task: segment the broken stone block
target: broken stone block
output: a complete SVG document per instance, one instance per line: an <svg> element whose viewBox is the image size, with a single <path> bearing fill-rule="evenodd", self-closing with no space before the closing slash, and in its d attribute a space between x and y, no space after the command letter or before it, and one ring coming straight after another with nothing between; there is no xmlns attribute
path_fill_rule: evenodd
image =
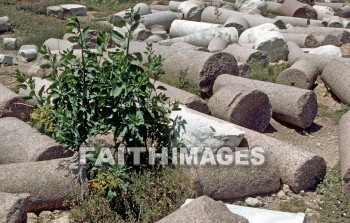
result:
<svg viewBox="0 0 350 223"><path fill-rule="evenodd" d="M8 66L12 66L16 64L16 60L15 57L7 55L0 54L0 64L3 64Z"/></svg>
<svg viewBox="0 0 350 223"><path fill-rule="evenodd" d="M3 41L3 46L4 50L16 50L17 46L17 39L15 38L4 38Z"/></svg>
<svg viewBox="0 0 350 223"><path fill-rule="evenodd" d="M22 223L27 222L27 211L28 203L30 194L26 193L16 194L7 193L3 192L0 191L0 222L7 223Z"/></svg>
<svg viewBox="0 0 350 223"><path fill-rule="evenodd" d="M250 28L250 26L248 22L245 18L241 17L229 17L224 24L224 27L235 27L237 30L239 34L239 35L244 31L249 28Z"/></svg>
<svg viewBox="0 0 350 223"><path fill-rule="evenodd" d="M58 39L54 38L50 38L45 41L43 45L45 45L51 51L57 50L60 51L76 49L80 48L78 47L80 46L76 43L73 43L67 40Z"/></svg>
<svg viewBox="0 0 350 223"><path fill-rule="evenodd" d="M255 80L248 79L231 75L220 75L216 80L213 87L213 91L214 93L226 86L237 85L241 85L249 89L256 89L261 91L267 94L269 98L272 107L273 113L274 118L286 123L303 128L309 127L313 122L317 114L317 100L316 95L313 91L301 89L284 85L277 84Z"/></svg>
<svg viewBox="0 0 350 223"><path fill-rule="evenodd" d="M32 61L36 59L38 55L37 46L33 45L22 45L18 52L18 59L23 62L28 62Z"/></svg>
<svg viewBox="0 0 350 223"><path fill-rule="evenodd" d="M272 111L268 96L264 93L258 90L254 89L248 89L243 87L239 85L230 85L219 90L209 99L208 104L210 111L213 116L227 121L236 124L256 131L263 132L266 128L270 122Z"/></svg>
<svg viewBox="0 0 350 223"><path fill-rule="evenodd" d="M5 16L1 17L0 18L0 32L6 32L10 30L11 29L11 25L9 17Z"/></svg>
<svg viewBox="0 0 350 223"><path fill-rule="evenodd" d="M86 188L87 178L85 168L79 164L79 156L70 158L49 160L49 161L30 162L9 164L0 165L0 191L11 193L30 193L28 208L27 212L40 212L44 210L54 210L67 208L63 205L67 200L77 195L82 195L82 193L86 193Z"/></svg>
<svg viewBox="0 0 350 223"><path fill-rule="evenodd" d="M37 129L33 128L28 124L16 118L10 117L0 118L0 126L3 126L0 130L0 164L13 163L28 162L62 158L67 157L72 155L72 153L66 152L51 138L39 132Z"/></svg>
<svg viewBox="0 0 350 223"><path fill-rule="evenodd" d="M87 7L83 5L75 4L62 4L64 5L53 6L49 6L46 11L48 16L53 16L61 19L65 19L69 17L76 16L82 16L86 15L87 11Z"/></svg>
<svg viewBox="0 0 350 223"><path fill-rule="evenodd" d="M285 24L289 24L293 26L303 27L307 27L310 23L310 19L300 18L296 17L282 16L276 16L275 19L283 21Z"/></svg>
<svg viewBox="0 0 350 223"><path fill-rule="evenodd" d="M231 148L237 147L240 143L244 136L244 131L239 131L231 123L222 121L222 120L213 118L213 119L208 116L203 116L202 113L194 112L194 110L181 106L181 111L174 111L170 114L170 118L175 120L174 130L176 139L187 147L187 148L196 147L202 148L207 147L211 148L211 150L216 151L222 147L227 146Z"/></svg>
<svg viewBox="0 0 350 223"><path fill-rule="evenodd" d="M216 201L206 196L202 196L198 198L183 206L179 209L167 216L157 222L158 223L190 222L217 223L215 222L245 223L249 223L246 219L236 214L231 213L224 203L220 201Z"/></svg>

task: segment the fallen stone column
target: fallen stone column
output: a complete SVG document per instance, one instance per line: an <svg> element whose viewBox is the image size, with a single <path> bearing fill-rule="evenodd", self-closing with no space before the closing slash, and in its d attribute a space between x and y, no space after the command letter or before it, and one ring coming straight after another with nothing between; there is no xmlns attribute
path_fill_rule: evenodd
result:
<svg viewBox="0 0 350 223"><path fill-rule="evenodd" d="M279 14L278 8L279 10L279 8L282 4L275 2L269 1L265 2L267 3L267 12L269 12L275 14Z"/></svg>
<svg viewBox="0 0 350 223"><path fill-rule="evenodd" d="M252 15L246 13L234 11L226 9L221 8L217 9L216 7L210 6L204 9L202 13L201 20L203 22L205 22L223 24L231 17L241 17L247 20L251 28L252 27L260 25L267 23L271 23L276 25L277 27L282 28L286 28L284 23L281 21L268 18L262 16Z"/></svg>
<svg viewBox="0 0 350 223"><path fill-rule="evenodd" d="M330 45L325 45L327 46L322 46L315 48L309 50L309 54L316 54L324 56L334 57L341 58L342 56L342 54L340 48L336 46Z"/></svg>
<svg viewBox="0 0 350 223"><path fill-rule="evenodd" d="M37 46L33 45L22 45L18 52L18 57L20 61L24 62L28 62L32 61L36 59L38 55L37 48Z"/></svg>
<svg viewBox="0 0 350 223"><path fill-rule="evenodd" d="M140 41L144 41L149 38L149 37L153 35L153 34L150 30L143 28L138 28L134 30L133 35L133 40Z"/></svg>
<svg viewBox="0 0 350 223"><path fill-rule="evenodd" d="M185 1L181 3L178 8L178 11L183 13L184 14L184 18L188 20L199 21L200 21L202 12L204 8L204 5L201 5L196 3L192 1Z"/></svg>
<svg viewBox="0 0 350 223"><path fill-rule="evenodd" d="M0 190L0 222L7 223L22 223L27 222L27 216L28 198L30 195L26 193L18 194L14 194L2 192Z"/></svg>
<svg viewBox="0 0 350 223"><path fill-rule="evenodd" d="M313 19L317 19L317 13L315 9L309 5L305 4L295 0L287 0L280 6L279 10L278 10L280 15L287 16L296 17Z"/></svg>
<svg viewBox="0 0 350 223"><path fill-rule="evenodd" d="M303 59L296 62L289 68L280 73L277 79L276 83L306 89L311 89L313 86L320 72L319 71L317 67L313 62L308 60Z"/></svg>
<svg viewBox="0 0 350 223"><path fill-rule="evenodd" d="M276 169L283 183L286 184L295 192L302 190L314 189L319 181L326 173L326 162L322 157L298 147L291 145L279 140L240 126L234 125L245 132L245 138L239 146L242 147L248 147L250 152L254 147L260 147L264 150L264 154L265 161L262 166L247 165L245 168L239 165L234 167L228 166L226 168L222 166L214 166L206 171L210 166L203 167L199 166L197 170L192 173L196 177L192 177L197 184L198 191L206 195L215 197L218 199L224 199L249 196L247 194L261 194L264 190L271 191L277 190ZM199 120L206 119L216 120L222 123L228 123L224 121L189 109L179 111L183 114L189 113L203 116ZM270 185L270 190L266 185ZM218 185L219 181L223 182Z"/></svg>
<svg viewBox="0 0 350 223"><path fill-rule="evenodd" d="M316 65L320 72L321 72L327 67L330 60L334 58L345 63L349 63L350 59L348 58L343 58L328 56L313 54L304 53L300 48L295 42L287 42L289 51L288 58L288 63L291 65L295 63L297 61L301 59L306 59L311 61Z"/></svg>
<svg viewBox="0 0 350 223"><path fill-rule="evenodd" d="M317 14L317 19L320 20L327 19L331 17L332 15L333 17L335 13L333 9L327 6L314 5L313 8L316 10Z"/></svg>
<svg viewBox="0 0 350 223"><path fill-rule="evenodd" d="M0 83L0 117L14 117L24 121L28 121L30 118L30 116L33 106L30 105L21 100L19 96L15 93Z"/></svg>
<svg viewBox="0 0 350 223"><path fill-rule="evenodd" d="M238 42L239 44L254 43L254 49L263 51L267 53L269 57L270 62L275 62L279 60L285 60L288 54L288 50L287 45L282 35L279 30L275 25L271 24L260 25L246 30L240 35Z"/></svg>
<svg viewBox="0 0 350 223"><path fill-rule="evenodd" d="M343 22L342 18L341 18L337 16L333 16L329 19L328 23L328 27L343 28Z"/></svg>
<svg viewBox="0 0 350 223"><path fill-rule="evenodd" d="M0 118L0 126L3 126L0 130L0 164L26 162L46 160L67 157L73 155L69 152L65 153L63 148L62 148L51 138L41 133L34 128L33 128L28 124L18 119L10 117Z"/></svg>
<svg viewBox="0 0 350 223"><path fill-rule="evenodd" d="M212 39L209 43L208 48L209 52L215 53L216 52L220 52L222 51L227 47L228 43L224 40L221 38L216 38Z"/></svg>
<svg viewBox="0 0 350 223"><path fill-rule="evenodd" d="M347 113L343 115L339 122L338 132L339 136L339 154L341 170L341 174L342 186L344 191L346 195L350 196L350 149L349 151L350 145L350 112L347 112Z"/></svg>
<svg viewBox="0 0 350 223"><path fill-rule="evenodd" d="M161 12L151 13L153 14L148 14L141 16L141 18L140 22L144 24L148 30L151 26L156 25L163 25L167 31L168 29L169 31L172 22L176 19L177 19L177 15L174 12L170 11L159 11Z"/></svg>
<svg viewBox="0 0 350 223"><path fill-rule="evenodd" d="M260 90L268 95L272 107L273 115L272 113L273 118L292 125L302 128L306 128L311 126L317 114L317 101L316 94L312 91L283 85L260 81L243 78L230 75L220 75L216 80L213 87L213 92L215 93L222 88L226 86L232 86L241 85L247 88Z"/></svg>
<svg viewBox="0 0 350 223"><path fill-rule="evenodd" d="M315 2L315 5L320 6L326 6L332 8L333 10L342 9L340 8L344 7L344 3L340 3L324 2Z"/></svg>
<svg viewBox="0 0 350 223"><path fill-rule="evenodd" d="M269 59L267 53L262 51L249 48L242 46L238 44L230 44L223 52L229 53L230 54L234 56L238 62L249 63L254 61L263 64L265 64L269 62Z"/></svg>
<svg viewBox="0 0 350 223"><path fill-rule="evenodd" d="M231 43L236 43L238 40L238 31L233 27L225 27L223 28L213 28L200 31L186 36L165 40L160 42L160 45L168 45L168 46L176 42L183 42L188 43L195 46L206 47L208 47L210 41L215 38L219 37L226 41L229 45Z"/></svg>
<svg viewBox="0 0 350 223"><path fill-rule="evenodd" d="M151 5L149 6L151 10L162 11L169 11L170 10L169 6L163 5Z"/></svg>
<svg viewBox="0 0 350 223"><path fill-rule="evenodd" d="M315 36L315 37L317 41L320 46L328 45L341 46L342 44L338 38L337 36L330 34L323 36Z"/></svg>
<svg viewBox="0 0 350 223"><path fill-rule="evenodd" d="M177 1L169 1L169 4L168 4L170 11L177 12L178 12L178 9L179 5L183 2Z"/></svg>
<svg viewBox="0 0 350 223"><path fill-rule="evenodd" d="M272 113L271 107L268 96L264 93L258 90L254 89L248 89L243 87L239 85L229 85L231 86L224 87L219 90L209 99L208 104L210 111L213 116L230 122L239 125L256 131L263 132L266 128L269 125Z"/></svg>
<svg viewBox="0 0 350 223"><path fill-rule="evenodd" d="M300 34L284 33L282 34L286 42L291 41L292 41L296 43L302 48L314 48L319 46L319 42L317 40L313 35L309 34Z"/></svg>
<svg viewBox="0 0 350 223"><path fill-rule="evenodd" d="M340 9L337 9L335 10L337 15L344 18L349 18L350 16L350 6L348 5L345 6Z"/></svg>
<svg viewBox="0 0 350 223"><path fill-rule="evenodd" d="M47 161L21 163L0 165L0 191L17 194L20 193L30 193L28 208L27 212L39 212L45 210L50 210L65 209L64 202L76 195L82 193L83 185L87 182L85 170L78 163L78 157L66 159L58 159Z"/></svg>
<svg viewBox="0 0 350 223"><path fill-rule="evenodd" d="M350 69L350 65L344 63L336 59L332 59L327 65L323 71L321 77L322 80L331 90L343 103L350 105L350 78L349 73Z"/></svg>
<svg viewBox="0 0 350 223"><path fill-rule="evenodd" d="M191 21L183 20L174 20L172 24L171 25L169 33L172 38L177 37L181 37L185 36L201 31L208 29L214 28L218 28L221 26L218 24L208 23Z"/></svg>
<svg viewBox="0 0 350 223"><path fill-rule="evenodd" d="M323 36L331 34L337 36L340 41L342 44L349 43L350 41L350 34L347 29L342 28L324 27L308 26L310 27L294 27L290 29L281 29L280 32L283 33L295 33L310 34L316 36Z"/></svg>
<svg viewBox="0 0 350 223"><path fill-rule="evenodd" d="M186 71L189 84L198 85L202 96L209 97L212 95L212 86L217 76L226 73L234 75L238 75L239 73L236 59L230 54L222 52L223 53L212 53L193 50L182 48L177 49L177 48L158 45L152 45L156 55L161 55L164 59L163 68L166 74L164 75L174 76L172 77L177 78L181 71ZM130 52L144 52L146 45L145 43L137 42L131 42L130 47Z"/></svg>
<svg viewBox="0 0 350 223"><path fill-rule="evenodd" d="M249 28L250 28L250 26L248 22L245 18L241 17L234 17L236 16L228 18L224 24L224 27L235 27L237 30L239 34L239 35L244 31Z"/></svg>
<svg viewBox="0 0 350 223"><path fill-rule="evenodd" d="M198 148L198 153L203 153L206 147L210 148L211 151L215 152L222 147L226 147L235 148L240 144L245 135L244 131L238 130L236 126L231 123L218 119L214 119L210 116L204 114L182 106L180 106L181 110L177 111L172 111L169 117L174 120L174 136L176 141L188 148L194 147Z"/></svg>
<svg viewBox="0 0 350 223"><path fill-rule="evenodd" d="M157 92L158 93L162 93L166 95L169 99L169 101L173 103L173 102L177 101L181 104L185 105L187 107L205 114L210 114L209 108L208 107L206 101L202 99L198 96L183 90L177 88L158 81L153 82Z"/></svg>
<svg viewBox="0 0 350 223"><path fill-rule="evenodd" d="M327 23L326 25L323 21L319 20L316 20L313 19L309 20L310 22L309 26L324 27L325 27L329 24Z"/></svg>
<svg viewBox="0 0 350 223"><path fill-rule="evenodd" d="M275 17L276 20L280 20L284 22L286 24L291 24L293 26L303 27L307 27L310 23L310 19L294 17L284 16L279 16Z"/></svg>
<svg viewBox="0 0 350 223"><path fill-rule="evenodd" d="M150 14L152 13L150 8L147 4L143 3L139 3L132 7L135 12L138 11L138 12L141 16L145 15ZM130 12L130 9L128 9L119 12L113 15L109 16L108 21L111 23L119 21L125 18L127 12Z"/></svg>
<svg viewBox="0 0 350 223"><path fill-rule="evenodd" d="M262 15L266 13L268 7L265 1L255 0L237 0L236 2L235 0L235 5L236 5L240 12L249 13L259 14Z"/></svg>
<svg viewBox="0 0 350 223"><path fill-rule="evenodd" d="M10 30L11 29L11 25L9 17L5 16L1 17L0 18L0 32L6 32Z"/></svg>

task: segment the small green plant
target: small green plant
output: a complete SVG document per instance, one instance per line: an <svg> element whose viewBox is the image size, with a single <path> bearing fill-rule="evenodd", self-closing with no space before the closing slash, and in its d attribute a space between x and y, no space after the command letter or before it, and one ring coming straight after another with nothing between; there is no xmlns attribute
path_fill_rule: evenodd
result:
<svg viewBox="0 0 350 223"><path fill-rule="evenodd" d="M299 212L303 213L307 210L306 209L310 208L310 206L306 204L305 203L301 198L294 197L286 201L282 201L280 204L280 211L291 212L295 212L295 213Z"/></svg>
<svg viewBox="0 0 350 223"><path fill-rule="evenodd" d="M337 223L341 223L350 222L350 198L345 195L342 190L341 181L340 170L340 166L339 162L334 168L329 168L325 177L322 181L318 186L317 191L318 193L323 195L323 201L320 205L321 223L330 223L328 222Z"/></svg>
<svg viewBox="0 0 350 223"><path fill-rule="evenodd" d="M179 86L181 89L186 88L189 84L187 80L186 79L186 78L188 74L188 68L184 70L182 70L180 71L178 79L179 85Z"/></svg>
<svg viewBox="0 0 350 223"><path fill-rule="evenodd" d="M286 69L286 64L283 63L279 64L266 64L266 65L259 63L255 61L253 61L249 63L251 67L251 71L248 77L248 78L258 80L275 83L279 74L284 70Z"/></svg>

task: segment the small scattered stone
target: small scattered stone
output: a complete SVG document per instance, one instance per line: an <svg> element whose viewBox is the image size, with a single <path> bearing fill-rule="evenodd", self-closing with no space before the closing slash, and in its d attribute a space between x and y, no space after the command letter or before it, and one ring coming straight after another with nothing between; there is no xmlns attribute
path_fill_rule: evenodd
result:
<svg viewBox="0 0 350 223"><path fill-rule="evenodd" d="M302 196L305 196L306 195L304 190L302 190L298 193Z"/></svg>
<svg viewBox="0 0 350 223"><path fill-rule="evenodd" d="M262 202L260 200L256 198L248 197L245 201L245 202L248 206L255 207L260 207L262 206Z"/></svg>
<svg viewBox="0 0 350 223"><path fill-rule="evenodd" d="M317 147L320 147L321 145L320 141L319 143L318 141L316 144Z"/></svg>
<svg viewBox="0 0 350 223"><path fill-rule="evenodd" d="M287 194L291 192L290 188L287 184L283 184L283 188L282 189L285 194Z"/></svg>
<svg viewBox="0 0 350 223"><path fill-rule="evenodd" d="M284 199L286 195L284 191L282 190L277 193L277 197L281 199Z"/></svg>
<svg viewBox="0 0 350 223"><path fill-rule="evenodd" d="M53 217L53 213L50 211L43 211L39 214L39 218L44 219L51 219Z"/></svg>
<svg viewBox="0 0 350 223"><path fill-rule="evenodd" d="M0 54L0 64L3 64L8 66L12 66L16 64L16 60L15 57L7 55L4 55Z"/></svg>
<svg viewBox="0 0 350 223"><path fill-rule="evenodd" d="M17 39L15 38L4 38L3 41L3 46L4 50L16 50L17 46Z"/></svg>

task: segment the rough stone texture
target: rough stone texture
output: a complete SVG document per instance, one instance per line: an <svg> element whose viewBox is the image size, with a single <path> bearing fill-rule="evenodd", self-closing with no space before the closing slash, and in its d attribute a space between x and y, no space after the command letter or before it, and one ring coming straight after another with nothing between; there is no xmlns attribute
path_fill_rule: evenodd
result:
<svg viewBox="0 0 350 223"><path fill-rule="evenodd" d="M337 16L333 16L329 19L328 23L328 27L343 28L343 22L342 18L341 18Z"/></svg>
<svg viewBox="0 0 350 223"><path fill-rule="evenodd" d="M315 2L315 6L327 6L333 9L333 10L342 9L340 8L344 7L344 3L326 2Z"/></svg>
<svg viewBox="0 0 350 223"><path fill-rule="evenodd" d="M215 152L222 147L226 146L232 148L237 147L240 143L244 136L244 132L239 130L232 124L228 122L223 121L219 119L212 119L211 116L203 116L203 113L195 112L194 110L181 106L181 111L173 111L169 116L175 121L174 129L174 133L177 141L183 143L187 148L196 147L203 149L204 147L208 147Z"/></svg>
<svg viewBox="0 0 350 223"><path fill-rule="evenodd" d="M317 11L311 6L300 2L296 0L287 0L280 6L279 10L279 14L285 16L298 17L302 18L317 19Z"/></svg>
<svg viewBox="0 0 350 223"><path fill-rule="evenodd" d="M167 31L169 30L172 23L177 17L175 13L170 11L159 11L161 12L151 13L153 14L148 14L141 16L141 18L140 22L144 24L148 30L151 26L158 24L156 25L163 25Z"/></svg>
<svg viewBox="0 0 350 223"><path fill-rule="evenodd" d="M150 31L150 30L142 28L138 28L134 30L133 35L133 39L137 41L143 41L147 39L154 34Z"/></svg>
<svg viewBox="0 0 350 223"><path fill-rule="evenodd" d="M226 27L222 28L213 28L204 30L185 36L162 41L160 44L163 45L170 45L176 42L183 42L202 47L208 47L210 41L214 39L215 38L221 38L229 44L232 43L236 43L238 40L238 31L233 27Z"/></svg>
<svg viewBox="0 0 350 223"><path fill-rule="evenodd" d="M315 36L315 37L318 42L318 44L322 46L327 45L331 45L338 46L342 45L342 44L338 38L337 36L330 34L323 36Z"/></svg>
<svg viewBox="0 0 350 223"><path fill-rule="evenodd" d="M340 9L337 9L336 12L337 15L344 18L349 18L350 16L350 6L348 5L345 6Z"/></svg>
<svg viewBox="0 0 350 223"><path fill-rule="evenodd" d="M233 75L238 75L239 73L236 59L231 55L227 53L211 53L198 51L189 49L170 47L158 45L153 45L153 49L156 55L161 55L164 59L163 68L167 76L168 75L177 78L181 71L187 70L187 79L191 85L198 85L202 96L205 97L210 97L212 94L212 86L217 76L226 73ZM137 42L132 42L130 45L130 52L144 52L146 45L145 43Z"/></svg>
<svg viewBox="0 0 350 223"><path fill-rule="evenodd" d="M143 3L137 3L133 8L133 9L136 13L137 10L141 16L153 13L151 11L151 10L147 4ZM115 22L119 21L125 17L128 11L130 11L130 9L126 9L128 10L121 11L117 13L110 16L109 15L108 21L112 23Z"/></svg>
<svg viewBox="0 0 350 223"><path fill-rule="evenodd" d="M84 188L84 183L86 183L86 173L83 167L78 164L78 157L73 158L59 159L46 161L9 164L0 165L0 191L11 193L30 193L28 208L27 212L39 212L45 210L55 210L64 208L63 203L68 199L77 194L81 193Z"/></svg>
<svg viewBox="0 0 350 223"><path fill-rule="evenodd" d="M177 12L178 12L178 9L179 5L183 2L177 1L169 1L169 7L170 11Z"/></svg>
<svg viewBox="0 0 350 223"><path fill-rule="evenodd" d="M230 44L223 52L229 53L233 55L237 60L239 62L248 63L254 61L259 62L257 63L265 64L269 62L269 58L266 52L245 47L238 44Z"/></svg>
<svg viewBox="0 0 350 223"><path fill-rule="evenodd" d="M0 130L0 164L26 162L37 161L61 158L66 157L72 155L70 152L64 153L64 150L51 138L39 132L28 124L16 118L10 117L0 118L0 126L3 126Z"/></svg>
<svg viewBox="0 0 350 223"><path fill-rule="evenodd" d="M260 25L267 23L271 23L276 25L277 27L282 28L286 28L284 23L282 21L268 18L261 16L255 15L251 15L246 13L234 11L226 9L221 8L217 9L217 8L213 6L209 6L204 9L202 13L201 20L201 21L206 22L214 23L223 24L231 17L235 16L236 17L241 17L247 20L251 28L252 27Z"/></svg>
<svg viewBox="0 0 350 223"><path fill-rule="evenodd" d="M3 49L6 50L16 50L17 46L17 39L15 38L4 38L3 41Z"/></svg>
<svg viewBox="0 0 350 223"><path fill-rule="evenodd" d="M249 64L245 63L243 63L239 62L238 64L239 72L239 76L243 77L247 77L250 74L251 70L251 66Z"/></svg>
<svg viewBox="0 0 350 223"><path fill-rule="evenodd" d="M350 65L341 62L336 59L332 59L327 65L323 71L321 77L322 80L331 90L343 103L348 104L350 105L350 74L349 76Z"/></svg>
<svg viewBox="0 0 350 223"><path fill-rule="evenodd" d="M248 22L245 18L241 17L229 17L224 24L224 27L235 27L237 30L239 34L239 35L247 29L251 27L250 26Z"/></svg>
<svg viewBox="0 0 350 223"><path fill-rule="evenodd" d="M208 107L206 101L202 99L198 96L183 90L174 87L158 81L155 81L154 84L155 87L157 92L162 93L169 97L169 101L172 102L178 101L179 103L184 105L187 107L205 114L210 114L209 108Z"/></svg>
<svg viewBox="0 0 350 223"><path fill-rule="evenodd" d="M208 104L210 111L213 116L236 124L256 131L263 132L266 128L270 122L272 111L268 96L264 93L258 90L245 88L239 85L231 85L222 88L219 90L209 99Z"/></svg>
<svg viewBox="0 0 350 223"><path fill-rule="evenodd" d="M247 13L251 11L252 10L259 10L260 15L261 14L265 14L267 10L267 6L268 7L265 1L257 0L238 0L235 2L240 12L244 12Z"/></svg>
<svg viewBox="0 0 350 223"><path fill-rule="evenodd" d="M275 62L279 60L285 60L288 54L288 48L286 43L282 35L279 31L278 27L272 24L267 23L267 24L260 25L246 30L240 35L238 42L239 44L254 43L254 49L260 50L265 52L269 55L270 62Z"/></svg>
<svg viewBox="0 0 350 223"><path fill-rule="evenodd" d="M339 122L338 132L339 136L339 154L341 170L341 177L343 189L345 193L349 196L350 196L350 149L349 151L350 145L350 112L348 112L344 115L343 115Z"/></svg>
<svg viewBox="0 0 350 223"><path fill-rule="evenodd" d="M273 113L274 118L286 123L303 128L309 127L313 122L317 114L317 102L316 95L313 91L305 90L293 87L277 84L243 78L230 75L220 75L216 80L214 84L213 89L214 93L226 86L241 85L249 89L256 89L261 91L267 94L269 98L272 107Z"/></svg>
<svg viewBox="0 0 350 223"><path fill-rule="evenodd" d="M269 12L274 14L278 14L278 9L281 5L280 3L271 1L267 1L266 4L267 2L267 12Z"/></svg>
<svg viewBox="0 0 350 223"><path fill-rule="evenodd" d="M183 206L179 209L167 216L157 222L158 223L171 223L178 222L176 223L187 222L192 222L213 223L221 222L240 223L249 223L246 219L238 215L231 213L224 203L221 201L216 201L206 196L202 196L198 198Z"/></svg>
<svg viewBox="0 0 350 223"><path fill-rule="evenodd" d="M197 2L191 1L185 1L181 3L178 8L178 11L183 13L186 20L200 21L202 10L203 12L204 6L203 4L198 4Z"/></svg>
<svg viewBox="0 0 350 223"><path fill-rule="evenodd" d="M275 17L275 19L283 21L286 24L291 24L293 26L303 27L307 27L310 23L310 19L300 18L296 17L282 16L279 16Z"/></svg>
<svg viewBox="0 0 350 223"><path fill-rule="evenodd" d="M289 33L284 33L282 34L286 42L291 41L292 41L296 43L302 48L314 48L318 46L319 44L317 40L313 35L309 34L305 34Z"/></svg>
<svg viewBox="0 0 350 223"><path fill-rule="evenodd" d="M8 66L12 66L16 64L16 61L15 57L7 55L0 54L0 64L4 64Z"/></svg>
<svg viewBox="0 0 350 223"><path fill-rule="evenodd" d="M30 115L32 108L33 107L25 103L21 100L20 99L18 95L6 87L4 85L0 84L0 117L15 117L24 121L28 121L30 119Z"/></svg>
<svg viewBox="0 0 350 223"><path fill-rule="evenodd" d="M315 64L311 61L303 59L296 61L290 68L289 68L280 73L277 79L276 83L306 89L311 89L314 85L315 82L320 72Z"/></svg>
<svg viewBox="0 0 350 223"><path fill-rule="evenodd" d="M315 5L312 7L316 10L317 14L317 19L322 20L323 18L327 18L334 15L335 14L334 10L330 7L326 6Z"/></svg>
<svg viewBox="0 0 350 223"><path fill-rule="evenodd" d="M201 31L208 29L215 28L219 28L220 26L219 24L207 23L203 22L199 22L183 20L174 20L171 25L169 33L172 38L185 36Z"/></svg>
<svg viewBox="0 0 350 223"><path fill-rule="evenodd" d="M216 38L212 39L209 43L208 48L209 52L213 52L211 53L223 51L227 46L228 44L226 41L221 38Z"/></svg>
<svg viewBox="0 0 350 223"><path fill-rule="evenodd" d="M37 46L33 45L22 45L18 52L18 59L23 62L28 62L32 61L36 59L38 54L37 50Z"/></svg>
<svg viewBox="0 0 350 223"><path fill-rule="evenodd" d="M342 54L340 48L336 46L330 45L324 45L326 46L321 46L310 50L309 53L310 54L315 54L327 56L336 57L342 57Z"/></svg>
<svg viewBox="0 0 350 223"><path fill-rule="evenodd" d="M26 193L18 194L13 194L2 192L0 190L0 222L7 223L22 223L27 222L27 214L28 198L30 195Z"/></svg>
<svg viewBox="0 0 350 223"><path fill-rule="evenodd" d="M59 39L51 38L47 40L46 40L43 45L45 45L50 51L57 50L62 51L67 50L78 49L79 47L80 46L76 43L71 43L70 41Z"/></svg>
<svg viewBox="0 0 350 223"><path fill-rule="evenodd" d="M343 57L345 57L350 58L350 43L346 44L344 44L340 47L341 49L341 50Z"/></svg>
<svg viewBox="0 0 350 223"><path fill-rule="evenodd" d="M1 17L0 18L0 32L6 32L10 30L11 28L11 23L9 17L5 16Z"/></svg>

